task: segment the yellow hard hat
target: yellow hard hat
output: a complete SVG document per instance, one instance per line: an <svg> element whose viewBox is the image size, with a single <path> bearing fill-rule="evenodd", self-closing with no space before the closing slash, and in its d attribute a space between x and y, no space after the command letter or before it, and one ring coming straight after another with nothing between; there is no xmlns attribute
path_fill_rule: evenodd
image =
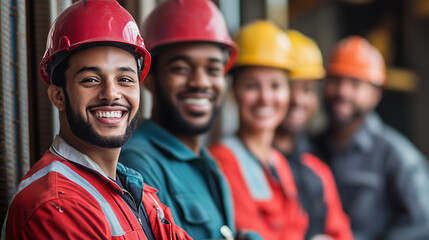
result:
<svg viewBox="0 0 429 240"><path fill-rule="evenodd" d="M316 43L311 39L299 32L295 30L288 30L286 33L290 40L293 46L293 52L292 56L294 63L294 68L291 72L291 80L308 79L321 79L325 77L325 70L323 66L323 60L321 52Z"/></svg>
<svg viewBox="0 0 429 240"><path fill-rule="evenodd" d="M293 62L291 58L292 50L292 45L285 32L269 21L257 21L247 25L242 28L234 39L235 43L239 46L239 53L233 67L252 66L262 66L278 68L287 70L291 70L293 66Z"/></svg>

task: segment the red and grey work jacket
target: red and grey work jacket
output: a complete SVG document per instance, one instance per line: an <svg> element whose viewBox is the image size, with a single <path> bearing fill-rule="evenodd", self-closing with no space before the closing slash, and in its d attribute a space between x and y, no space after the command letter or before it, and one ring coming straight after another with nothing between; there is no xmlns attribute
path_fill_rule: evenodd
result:
<svg viewBox="0 0 429 240"><path fill-rule="evenodd" d="M51 148L27 173L18 187L18 191L9 207L7 218L2 233L2 239L147 239L145 234L137 218L127 204L120 196L124 193L118 185L106 176L96 164L85 155L68 145L62 138L57 136ZM118 171L132 181L134 186L140 185L143 195L142 206L145 210L155 239L192 239L174 223L170 210L160 202L156 195L156 190L144 184L140 175L122 165L118 165Z"/></svg>
<svg viewBox="0 0 429 240"><path fill-rule="evenodd" d="M219 143L208 148L210 152L216 160L227 179L230 186L233 197L236 229L247 229L257 231L264 239L277 240L287 239L290 240L300 240L304 239L308 225L308 217L300 204L297 191L292 172L282 154L273 148L270 156L272 165L269 167L264 166L248 151L237 137L233 137L225 139Z"/></svg>

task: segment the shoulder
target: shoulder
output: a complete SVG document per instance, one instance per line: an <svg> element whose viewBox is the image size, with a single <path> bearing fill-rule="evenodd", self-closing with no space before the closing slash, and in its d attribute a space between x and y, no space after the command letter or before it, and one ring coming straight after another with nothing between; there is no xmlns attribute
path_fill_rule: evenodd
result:
<svg viewBox="0 0 429 240"><path fill-rule="evenodd" d="M426 160L425 156L414 146L412 142L399 132L385 123L382 123L380 130L375 134L375 138L384 143L388 149L392 158L396 158L400 161L409 164L418 164L418 163Z"/></svg>
<svg viewBox="0 0 429 240"><path fill-rule="evenodd" d="M103 213L97 201L89 194L83 194L85 189L63 175L60 168L66 168L69 166L57 161L51 163L59 163L60 166L47 165L24 179L18 187L18 191L9 207L8 214L8 230L17 231L19 235L25 228L37 225L37 226L47 228L54 225L53 219L60 219L67 220L61 224L66 224L70 221L81 219L84 215L92 219L97 218L97 222L103 222ZM36 169L46 161L43 158L41 163L34 165ZM33 168L30 172L34 171Z"/></svg>
<svg viewBox="0 0 429 240"><path fill-rule="evenodd" d="M304 153L301 158L301 162L305 165L309 167L315 171L330 172L330 167L324 162L312 153Z"/></svg>
<svg viewBox="0 0 429 240"><path fill-rule="evenodd" d="M209 152L216 162L224 163L230 161L232 160L230 159L235 159L235 155L234 153L227 144L223 141L219 141L211 145L207 148Z"/></svg>

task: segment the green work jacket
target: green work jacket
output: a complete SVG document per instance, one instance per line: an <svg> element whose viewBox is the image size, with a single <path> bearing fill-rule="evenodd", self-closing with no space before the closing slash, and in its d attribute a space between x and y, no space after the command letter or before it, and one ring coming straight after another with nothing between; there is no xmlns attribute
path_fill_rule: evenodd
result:
<svg viewBox="0 0 429 240"><path fill-rule="evenodd" d="M219 171L214 161L205 149L201 150L198 156L180 141L159 125L150 120L143 120L127 143L122 149L119 162L139 172L143 176L145 183L159 190L158 195L162 203L168 206L171 210L176 224L183 228L193 239L224 239L220 230L222 226L227 225L234 233L233 224L233 213L230 193L226 181Z"/></svg>

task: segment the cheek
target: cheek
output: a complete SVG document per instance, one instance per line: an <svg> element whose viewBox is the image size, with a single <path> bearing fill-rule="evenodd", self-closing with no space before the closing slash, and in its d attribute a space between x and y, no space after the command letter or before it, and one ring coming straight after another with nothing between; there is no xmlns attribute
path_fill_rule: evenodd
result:
<svg viewBox="0 0 429 240"><path fill-rule="evenodd" d="M226 92L227 87L226 86L226 79L222 77L223 78L214 79L213 82L213 86L218 95L218 97L223 96Z"/></svg>
<svg viewBox="0 0 429 240"><path fill-rule="evenodd" d="M290 101L290 93L289 89L285 88L284 89L277 91L274 93L273 93L276 98L276 102L281 106L284 107L288 105Z"/></svg>
<svg viewBox="0 0 429 240"><path fill-rule="evenodd" d="M127 95L130 100L129 100L131 105L138 110L140 103L140 92L141 91L137 90Z"/></svg>
<svg viewBox="0 0 429 240"><path fill-rule="evenodd" d="M249 108L256 104L258 101L258 93L257 93L253 91L243 91L238 95L237 102L240 108L244 109L245 108Z"/></svg>
<svg viewBox="0 0 429 240"><path fill-rule="evenodd" d="M325 97L330 98L334 96L335 96L335 95L337 91L336 89L337 89L335 85L331 84L327 83L324 89L324 93Z"/></svg>

